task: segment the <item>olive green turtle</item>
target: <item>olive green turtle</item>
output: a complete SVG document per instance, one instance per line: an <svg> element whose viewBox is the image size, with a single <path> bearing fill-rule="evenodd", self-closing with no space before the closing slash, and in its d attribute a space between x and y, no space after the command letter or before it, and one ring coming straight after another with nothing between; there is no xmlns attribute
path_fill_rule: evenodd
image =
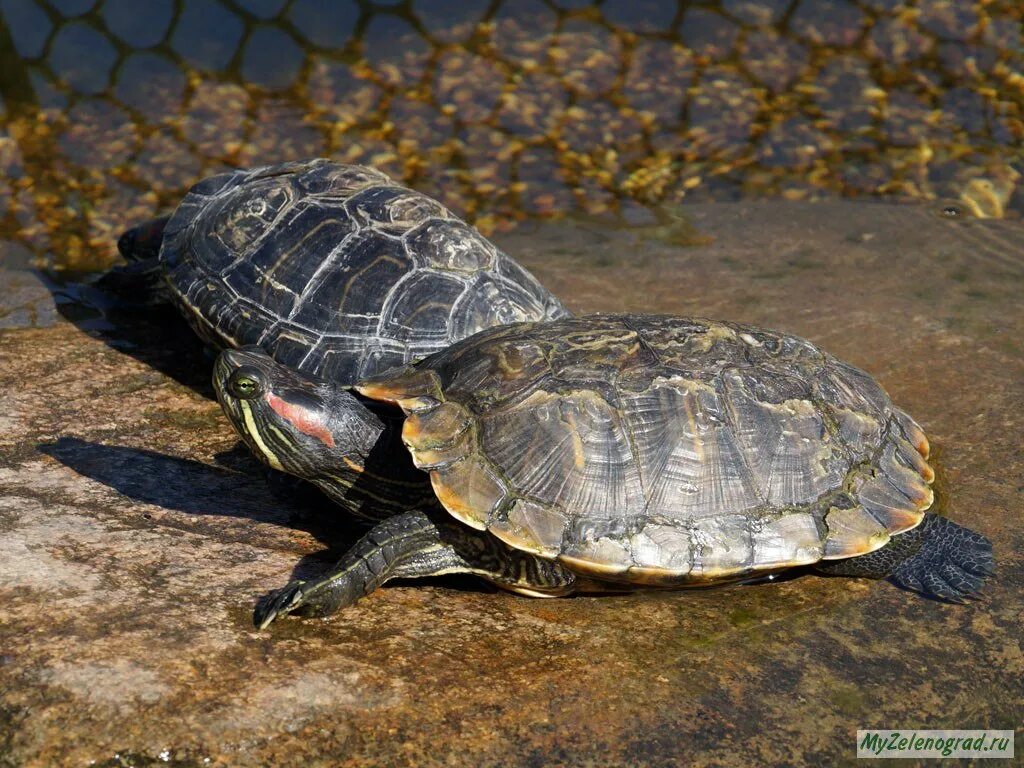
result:
<svg viewBox="0 0 1024 768"><path fill-rule="evenodd" d="M214 374L218 398L235 427L264 461L315 483L346 508L381 521L328 573L308 582L296 581L259 602L254 621L262 628L282 614L325 615L351 603L389 579L468 571L521 594L549 596L613 588L699 586L757 579L802 565L826 573L882 578L942 600L959 601L976 594L994 566L987 539L927 510L933 501L927 436L869 375L790 335L732 323L661 316L601 315L490 328L419 362L358 382L351 391L332 383L301 376L253 350L222 354ZM386 408L402 409L404 450L387 436ZM407 470L409 457L422 476Z"/></svg>

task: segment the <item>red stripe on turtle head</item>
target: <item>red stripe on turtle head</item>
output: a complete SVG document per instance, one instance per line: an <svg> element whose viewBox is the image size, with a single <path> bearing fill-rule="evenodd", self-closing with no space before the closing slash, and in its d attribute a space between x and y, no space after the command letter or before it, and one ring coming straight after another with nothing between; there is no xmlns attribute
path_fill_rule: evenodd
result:
<svg viewBox="0 0 1024 768"><path fill-rule="evenodd" d="M267 401L272 410L295 427L299 431L316 439L332 449L336 446L332 433L323 425L319 414L299 405L287 401L271 393L267 395Z"/></svg>

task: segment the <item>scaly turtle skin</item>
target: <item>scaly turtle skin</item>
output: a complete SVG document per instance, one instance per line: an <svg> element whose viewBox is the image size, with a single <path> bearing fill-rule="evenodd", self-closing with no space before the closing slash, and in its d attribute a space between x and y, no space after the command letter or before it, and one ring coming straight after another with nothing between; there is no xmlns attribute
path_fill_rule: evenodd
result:
<svg viewBox="0 0 1024 768"><path fill-rule="evenodd" d="M991 545L982 537L930 513L932 473L925 434L867 374L822 352L804 339L752 327L697 319L612 315L507 326L482 332L422 361L358 383L354 389L365 398L396 405L406 414L402 436L416 466L429 473L437 501L462 527L439 515L422 496L407 505L418 509L384 521L338 569L311 583L296 582L271 596L256 611L259 626L288 611L322 615L356 599L395 571L403 576L462 570L487 576L502 586L529 594L560 594L605 586L695 586L753 579L798 565L826 572L890 578L904 586L950 601L974 595L992 569ZM284 386L281 372L258 353L235 353L220 362L214 381L227 414L255 448L296 474L312 479L346 504L336 466L348 463L367 483L366 460L387 429L353 423L347 394L318 383ZM370 472L377 489L390 485L384 461ZM374 564L372 579L362 571L368 557Z"/></svg>
<svg viewBox="0 0 1024 768"><path fill-rule="evenodd" d="M316 160L220 174L194 185L171 217L148 222L123 234L118 247L131 263L108 276L107 284L163 281L191 325L204 340L220 349L257 344L283 365L346 384L430 354L480 330L500 324L557 318L568 314L558 300L521 267L434 199L401 186L372 168Z"/></svg>

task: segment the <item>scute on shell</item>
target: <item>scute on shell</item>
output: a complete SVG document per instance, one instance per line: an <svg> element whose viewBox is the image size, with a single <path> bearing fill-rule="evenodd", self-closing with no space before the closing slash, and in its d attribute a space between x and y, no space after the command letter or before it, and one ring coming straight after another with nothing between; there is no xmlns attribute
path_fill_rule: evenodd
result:
<svg viewBox="0 0 1024 768"><path fill-rule="evenodd" d="M828 527L828 535L825 541L823 559L840 559L868 553L885 545L889 540L890 536L887 528L860 506L844 509L832 507L825 516L825 521Z"/></svg>
<svg viewBox="0 0 1024 768"><path fill-rule="evenodd" d="M751 327L693 319L596 316L541 324L522 324L478 334L418 363L359 386L364 394L398 403L409 415L404 438L418 466L430 470L440 502L456 517L477 528L485 528L512 547L556 559L580 573L611 581L664 585L711 583L828 559L862 555L884 545L891 536L918 524L931 500L932 469L925 463L913 421L894 409L881 388L864 373L823 354L807 341Z"/></svg>
<svg viewBox="0 0 1024 768"><path fill-rule="evenodd" d="M534 553L549 558L554 558L560 553L567 520L564 514L556 508L546 506L524 499L516 499L513 503L491 519L488 528L495 536L514 548Z"/></svg>
<svg viewBox="0 0 1024 768"><path fill-rule="evenodd" d="M161 256L172 293L198 335L219 348L258 344L271 353L285 355L277 361L304 372L346 384L419 359L473 333L503 323L564 317L567 313L562 304L533 277L437 201L398 184L374 169L315 160L221 174L197 183L184 198L164 230Z"/></svg>
<svg viewBox="0 0 1024 768"><path fill-rule="evenodd" d="M813 515L807 512L793 512L765 522L753 537L753 561L766 569L815 563L824 556L824 547L816 520Z"/></svg>
<svg viewBox="0 0 1024 768"><path fill-rule="evenodd" d="M454 516L471 527L483 530L487 528L488 521L505 496L504 486L489 465L477 456L472 455L456 462L431 472L432 485L439 500Z"/></svg>
<svg viewBox="0 0 1024 768"><path fill-rule="evenodd" d="M355 385L356 390L369 398L395 404L408 413L438 404L443 399L437 374L429 368L418 368L410 366L392 371L379 376L363 380Z"/></svg>

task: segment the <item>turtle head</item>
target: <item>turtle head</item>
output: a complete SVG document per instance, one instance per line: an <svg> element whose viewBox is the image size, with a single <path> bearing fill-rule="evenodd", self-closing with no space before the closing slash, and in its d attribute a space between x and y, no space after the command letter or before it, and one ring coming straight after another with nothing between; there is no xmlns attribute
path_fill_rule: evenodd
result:
<svg viewBox="0 0 1024 768"><path fill-rule="evenodd" d="M122 256L130 263L157 257L163 240L164 231L169 220L170 216L163 216L143 223L124 232L120 237L117 244L118 249Z"/></svg>
<svg viewBox="0 0 1024 768"><path fill-rule="evenodd" d="M239 350L227 350L220 355L215 365L213 382L218 400L227 416L253 452L269 466L318 483L328 478L345 483L347 476L359 473L384 428L384 423L343 387L306 376L276 362L258 348L249 347Z"/></svg>

